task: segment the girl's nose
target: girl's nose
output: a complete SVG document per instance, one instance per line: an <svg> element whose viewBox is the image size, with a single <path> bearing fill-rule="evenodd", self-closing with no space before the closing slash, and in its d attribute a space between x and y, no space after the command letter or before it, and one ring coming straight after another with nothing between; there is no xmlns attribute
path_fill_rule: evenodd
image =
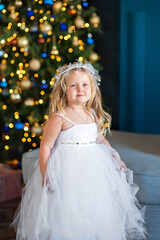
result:
<svg viewBox="0 0 160 240"><path fill-rule="evenodd" d="M79 85L78 87L78 91L82 91L83 89L83 87Z"/></svg>

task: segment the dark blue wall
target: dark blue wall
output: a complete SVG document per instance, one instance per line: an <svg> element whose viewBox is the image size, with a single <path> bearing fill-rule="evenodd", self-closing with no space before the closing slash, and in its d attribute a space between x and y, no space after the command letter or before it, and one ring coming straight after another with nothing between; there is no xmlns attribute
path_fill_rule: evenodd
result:
<svg viewBox="0 0 160 240"><path fill-rule="evenodd" d="M160 133L160 1L158 0L121 0L120 3L120 83L119 81L120 87L119 114L120 130L124 130L129 131L145 133Z"/></svg>
<svg viewBox="0 0 160 240"><path fill-rule="evenodd" d="M101 86L100 86L102 94L103 102L106 107L105 110L109 111L112 116L112 129L119 129L119 16L120 12L119 7L119 0L99 0L101 1L94 0L90 0L89 3L97 8L97 14L100 16L103 29L103 34L98 34L94 35L95 43L95 49L101 57L100 62L103 67L103 71L100 72L102 79Z"/></svg>

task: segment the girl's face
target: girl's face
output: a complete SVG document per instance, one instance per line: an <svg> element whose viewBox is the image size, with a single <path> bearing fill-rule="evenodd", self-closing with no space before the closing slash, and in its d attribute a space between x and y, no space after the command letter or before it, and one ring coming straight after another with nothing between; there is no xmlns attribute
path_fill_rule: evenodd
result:
<svg viewBox="0 0 160 240"><path fill-rule="evenodd" d="M71 71L67 77L66 79L67 93L67 98L68 104L81 105L85 105L88 100L90 99L91 95L91 85L89 77L86 72L82 71Z"/></svg>

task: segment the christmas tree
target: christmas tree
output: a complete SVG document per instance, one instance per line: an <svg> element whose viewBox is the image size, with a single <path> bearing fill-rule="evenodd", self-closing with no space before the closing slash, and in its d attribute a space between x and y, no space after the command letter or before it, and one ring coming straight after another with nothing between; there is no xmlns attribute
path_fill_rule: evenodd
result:
<svg viewBox="0 0 160 240"><path fill-rule="evenodd" d="M100 70L101 66L98 61L100 56L94 50L95 46L94 41L94 33L102 31L99 17L96 13L95 7L90 6L86 0L60 0L56 1L50 0L28 0L24 1L20 0L5 0L0 3L0 21L1 25L0 32L0 103L1 125L1 141L0 145L1 151L1 160L11 159L19 156L18 153L22 154L22 152L39 147L42 131L42 125L48 118L47 111L49 103L49 96L51 91L51 87L54 83L54 77L57 68L70 62L75 62L76 58L82 61L88 60L96 68Z"/></svg>

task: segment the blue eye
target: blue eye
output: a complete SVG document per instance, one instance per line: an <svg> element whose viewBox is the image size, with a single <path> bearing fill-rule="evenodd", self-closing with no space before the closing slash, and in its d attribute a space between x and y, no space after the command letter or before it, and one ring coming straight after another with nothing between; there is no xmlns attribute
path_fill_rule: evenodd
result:
<svg viewBox="0 0 160 240"><path fill-rule="evenodd" d="M76 84L72 84L71 87L76 87Z"/></svg>
<svg viewBox="0 0 160 240"><path fill-rule="evenodd" d="M88 84L84 83L83 86L88 86Z"/></svg>

